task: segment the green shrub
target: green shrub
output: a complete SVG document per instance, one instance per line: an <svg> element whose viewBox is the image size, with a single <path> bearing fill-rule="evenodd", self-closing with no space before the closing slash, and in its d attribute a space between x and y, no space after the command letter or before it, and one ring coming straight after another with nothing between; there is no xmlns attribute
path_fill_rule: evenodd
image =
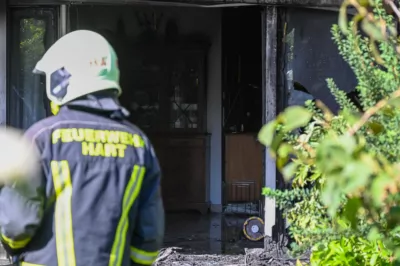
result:
<svg viewBox="0 0 400 266"><path fill-rule="evenodd" d="M400 126L400 84L399 43L393 17L387 13L381 0L369 1L345 1L342 8L339 24L332 27L333 39L337 45L340 53L355 73L357 80L356 89L359 95L363 110L359 110L336 85L332 79L327 79L327 85L341 107L339 114L334 116L322 103L307 102L305 107L294 106L289 107L274 120L263 127L259 134L260 141L269 147L270 152L286 180L291 181L292 189L285 191L264 189L263 193L269 197L274 197L290 225L290 233L295 241L292 250L294 254L312 249L311 265L391 265L392 261L400 261ZM345 8L351 3L359 11L352 21L347 22ZM362 36L357 25L361 25L367 37ZM303 133L295 133L294 129L304 127Z"/></svg>

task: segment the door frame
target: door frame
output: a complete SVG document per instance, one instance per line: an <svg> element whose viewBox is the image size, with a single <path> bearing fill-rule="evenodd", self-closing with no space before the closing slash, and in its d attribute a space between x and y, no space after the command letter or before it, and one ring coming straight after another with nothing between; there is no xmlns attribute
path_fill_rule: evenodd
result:
<svg viewBox="0 0 400 266"><path fill-rule="evenodd" d="M246 5L262 5L266 6L267 4L273 6L277 5L282 6L318 7L331 8L338 8L341 6L342 0L317 0L319 1L311 0L272 0L260 2L259 0L233 0L226 4L221 4L220 0L197 0L193 1L177 0L161 1L163 0L80 0L79 2L72 0L9 0L9 5L12 6L51 5L87 4L92 5L92 4L123 5L139 4L152 5L186 6L199 7L205 7L209 8L216 7L236 7Z"/></svg>
<svg viewBox="0 0 400 266"><path fill-rule="evenodd" d="M8 80L7 75L8 63L9 57L7 51L9 38L8 37L9 33L8 28L8 18L7 1L0 1L0 125L5 125L7 121L7 109L8 105L7 100L7 86Z"/></svg>

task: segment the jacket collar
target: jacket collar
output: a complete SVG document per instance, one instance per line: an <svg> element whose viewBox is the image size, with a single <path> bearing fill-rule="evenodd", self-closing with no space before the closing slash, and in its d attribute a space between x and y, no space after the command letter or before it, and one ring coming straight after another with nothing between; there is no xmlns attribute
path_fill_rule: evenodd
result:
<svg viewBox="0 0 400 266"><path fill-rule="evenodd" d="M70 102L64 105L61 109L67 108L78 109L84 109L88 111L111 113L120 113L124 117L128 117L130 114L126 108L122 107L117 98L108 96L88 95L84 97Z"/></svg>

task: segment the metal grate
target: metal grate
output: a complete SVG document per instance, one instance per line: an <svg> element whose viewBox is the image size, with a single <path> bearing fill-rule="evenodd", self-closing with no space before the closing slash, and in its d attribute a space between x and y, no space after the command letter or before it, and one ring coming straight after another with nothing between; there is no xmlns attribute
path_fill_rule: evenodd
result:
<svg viewBox="0 0 400 266"><path fill-rule="evenodd" d="M224 211L226 213L230 213L252 215L261 215L261 203L259 199L260 197L260 192L257 187L256 182L252 181L236 181L234 182L229 182L225 184L225 197L224 204L225 202Z"/></svg>

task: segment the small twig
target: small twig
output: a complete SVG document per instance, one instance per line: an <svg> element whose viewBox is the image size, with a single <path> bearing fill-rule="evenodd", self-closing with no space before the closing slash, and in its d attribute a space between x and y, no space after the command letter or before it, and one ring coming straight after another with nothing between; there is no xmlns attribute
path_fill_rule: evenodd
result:
<svg viewBox="0 0 400 266"><path fill-rule="evenodd" d="M320 109L321 109L324 115L324 119L328 122L330 122L334 116L332 112L329 109L322 101L318 100L316 102L316 106Z"/></svg>
<svg viewBox="0 0 400 266"><path fill-rule="evenodd" d="M388 102L393 99L400 97L400 89L396 90L389 99L384 99L380 100L377 104L366 111L358 122L351 127L348 131L348 132L351 136L355 134L365 123L367 123L370 118L380 110L387 105Z"/></svg>
<svg viewBox="0 0 400 266"><path fill-rule="evenodd" d="M300 145L309 153L311 157L315 157L315 151L308 143L304 142L300 142Z"/></svg>
<svg viewBox="0 0 400 266"><path fill-rule="evenodd" d="M393 11L400 20L400 11L397 7L393 1L394 0L385 0L385 3L389 5L392 9Z"/></svg>

